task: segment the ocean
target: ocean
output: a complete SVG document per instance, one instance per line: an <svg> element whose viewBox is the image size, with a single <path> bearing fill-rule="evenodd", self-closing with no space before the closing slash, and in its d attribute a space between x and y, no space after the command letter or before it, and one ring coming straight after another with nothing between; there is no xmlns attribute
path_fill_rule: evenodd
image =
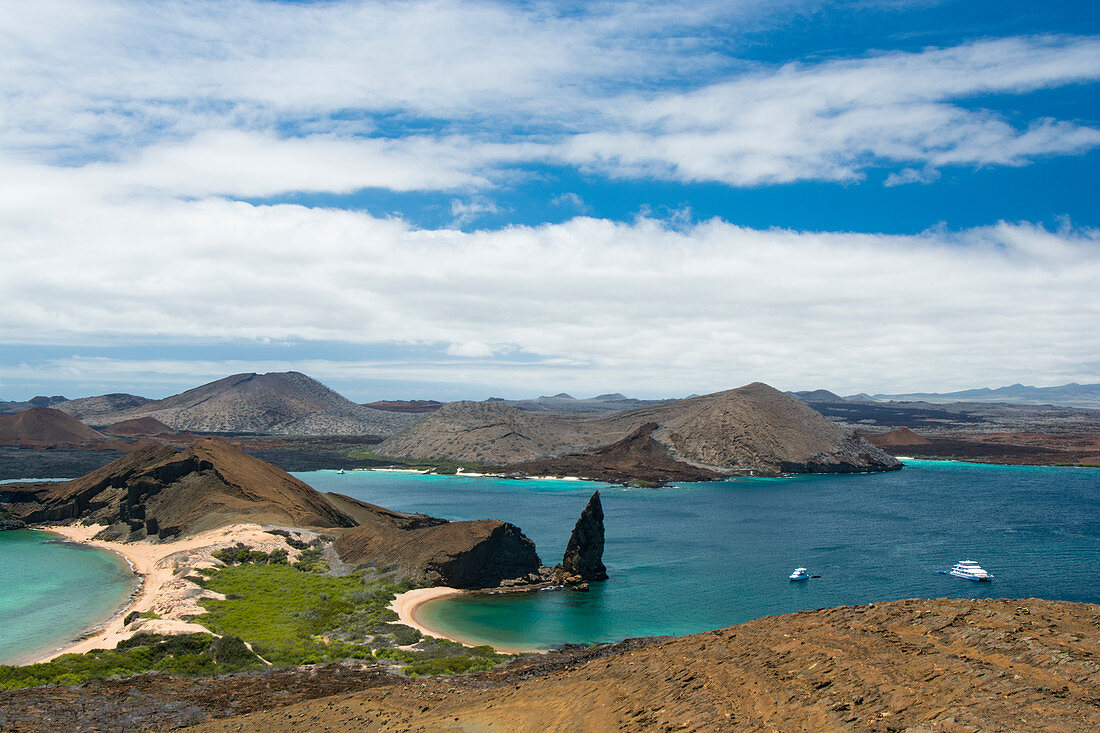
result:
<svg viewBox="0 0 1100 733"><path fill-rule="evenodd" d="M113 553L66 542L58 535L43 531L0 531L0 664L13 664L55 649L76 638L84 631L107 620L124 606L136 584L136 579L125 560Z"/></svg>
<svg viewBox="0 0 1100 733"><path fill-rule="evenodd" d="M590 593L561 592L446 598L422 606L417 612L425 622L466 640L515 648L547 648L562 644L614 641L634 636L687 634L797 610L916 597L1034 597L1100 603L1100 469L996 466L910 460L902 471L874 474L736 480L645 489L578 481L505 479L357 471L317 471L294 474L319 490L337 492L397 510L421 512L453 520L496 518L515 523L534 541L545 564L559 562L571 530L593 490L600 489L605 514L607 582L592 584ZM61 542L42 532L0 532L0 663L11 663L55 648L116 613L135 585L125 562L112 553ZM996 576L992 583L975 583L936 572L964 559L975 560ZM797 565L820 577L794 584L786 579Z"/></svg>
<svg viewBox="0 0 1100 733"><path fill-rule="evenodd" d="M446 598L423 605L417 612L423 622L469 641L516 648L546 648L567 643L605 642L646 635L683 635L798 610L918 597L1035 597L1097 603L1100 599L1100 469L998 466L909 460L904 470L879 474L802 476L776 479L742 479L650 489L629 488L591 482L501 479L352 471L344 474L322 471L295 474L321 491L335 491L396 510L417 511L454 520L496 518L517 524L535 543L545 564L559 562L573 525L593 490L600 489L605 514L607 582L591 584L591 593L543 592L529 594ZM996 576L992 583L976 583L936 572L966 559L975 560ZM822 577L792 584L787 577L799 565Z"/></svg>

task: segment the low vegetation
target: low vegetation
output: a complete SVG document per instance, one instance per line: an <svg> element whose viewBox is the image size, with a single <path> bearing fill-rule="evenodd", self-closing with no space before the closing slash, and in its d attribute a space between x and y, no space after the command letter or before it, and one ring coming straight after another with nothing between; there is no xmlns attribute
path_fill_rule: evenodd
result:
<svg viewBox="0 0 1100 733"><path fill-rule="evenodd" d="M263 667L265 662L280 666L336 662L348 659L389 663L410 676L464 673L488 669L508 659L487 647L470 648L445 640L423 638L417 630L395 623L398 616L387 608L395 594L409 589L386 572L364 571L341 577L328 574L323 539L301 544L299 560L291 565L284 550L266 553L241 544L214 554L227 565L188 578L226 598L202 600L206 612L192 619L216 634L165 636L139 633L113 650L97 650L81 655L65 655L48 663L17 667L0 666L0 689L56 684L74 684L153 671L195 676L222 674Z"/></svg>
<svg viewBox="0 0 1100 733"><path fill-rule="evenodd" d="M264 665L244 644L240 638L231 636L216 638L209 634L195 634L172 636L139 633L110 650L96 650L83 654L67 654L48 662L23 666L0 666L0 690L51 684L72 685L94 680L122 677L145 672L158 671L187 676L202 676L235 672L258 668Z"/></svg>

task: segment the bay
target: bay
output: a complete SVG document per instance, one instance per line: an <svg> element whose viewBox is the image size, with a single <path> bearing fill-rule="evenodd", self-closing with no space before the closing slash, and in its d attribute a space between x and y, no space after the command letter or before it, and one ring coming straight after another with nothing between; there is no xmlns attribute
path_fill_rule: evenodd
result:
<svg viewBox="0 0 1100 733"><path fill-rule="evenodd" d="M593 583L591 593L562 592L446 598L423 605L417 614L425 623L467 640L506 647L545 648L560 644L612 641L634 636L696 633L768 615L807 609L918 597L1032 597L1100 603L1100 469L998 466L935 461L909 461L903 470L891 473L734 480L648 489L559 480L522 480L354 471L343 474L327 471L296 474L319 490L334 491L394 509L421 512L454 520L494 518L516 523L536 544L545 564L558 563L574 522L594 489L600 489L605 513L607 583ZM996 576L992 583L976 583L937 573L964 559L976 560ZM822 577L794 584L786 578L797 565Z"/></svg>
<svg viewBox="0 0 1100 733"><path fill-rule="evenodd" d="M137 581L125 560L113 553L63 541L60 535L38 531L17 530L0 532L0 664L18 663L53 650L77 638L85 631L107 620L124 607Z"/></svg>

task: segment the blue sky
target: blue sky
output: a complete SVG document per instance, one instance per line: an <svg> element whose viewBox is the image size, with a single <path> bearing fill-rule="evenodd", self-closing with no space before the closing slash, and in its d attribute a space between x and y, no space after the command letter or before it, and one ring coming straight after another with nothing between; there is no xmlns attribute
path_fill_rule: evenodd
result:
<svg viewBox="0 0 1100 733"><path fill-rule="evenodd" d="M510 3L490 2L165 2L48 0L10 10L0 34L0 399L126 391L158 397L234 372L299 369L358 399L487 397L619 391L639 396L677 396L765 381L783 389L828 388L844 393L1100 381L1100 165L1100 7L1083 2L859 1Z"/></svg>

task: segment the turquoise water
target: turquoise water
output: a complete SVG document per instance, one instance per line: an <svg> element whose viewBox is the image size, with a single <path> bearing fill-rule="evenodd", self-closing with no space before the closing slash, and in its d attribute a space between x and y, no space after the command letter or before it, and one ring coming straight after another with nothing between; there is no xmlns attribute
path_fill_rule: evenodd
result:
<svg viewBox="0 0 1100 733"><path fill-rule="evenodd" d="M368 472L310 472L296 475L319 489L335 491L384 506L454 519L498 518L515 523L535 542L545 564L559 561L573 524L594 488L601 489L607 537L604 558L611 580L593 584L590 594L559 592L443 599L417 609L422 621L465 639L508 647L546 647L563 643L609 641L640 635L687 634L796 610L915 597L1035 597L1100 603L1100 469L992 466L947 462L911 461L902 471L879 474L735 480L658 489L636 489L588 482L528 481ZM994 582L980 584L937 573L962 559L975 559L996 576ZM823 577L796 584L786 579L796 565Z"/></svg>
<svg viewBox="0 0 1100 733"><path fill-rule="evenodd" d="M0 664L13 664L52 650L74 639L87 629L106 620L123 607L136 583L136 579L125 561L113 553L61 541L60 535L34 531L0 531Z"/></svg>

